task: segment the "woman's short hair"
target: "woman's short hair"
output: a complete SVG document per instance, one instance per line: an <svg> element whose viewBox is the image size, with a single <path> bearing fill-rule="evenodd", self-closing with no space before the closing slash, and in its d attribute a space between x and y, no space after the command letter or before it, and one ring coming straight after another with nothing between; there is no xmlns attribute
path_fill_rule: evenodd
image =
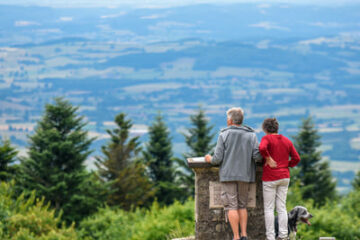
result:
<svg viewBox="0 0 360 240"><path fill-rule="evenodd" d="M227 118L232 120L232 123L237 125L241 125L243 122L244 116L244 112L242 108L232 108L227 111Z"/></svg>
<svg viewBox="0 0 360 240"><path fill-rule="evenodd" d="M276 118L268 118L264 120L262 126L263 130L269 133L278 133L279 125L279 124Z"/></svg>

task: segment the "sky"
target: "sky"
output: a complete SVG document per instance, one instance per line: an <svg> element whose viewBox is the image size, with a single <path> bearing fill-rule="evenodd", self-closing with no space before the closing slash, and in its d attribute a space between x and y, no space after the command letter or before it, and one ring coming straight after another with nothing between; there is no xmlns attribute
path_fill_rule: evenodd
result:
<svg viewBox="0 0 360 240"><path fill-rule="evenodd" d="M273 3L296 4L322 5L333 6L352 4L360 4L360 0L290 0L268 0L266 1L254 0L189 0L0 0L0 5L11 5L30 6L37 5L35 6L59 7L63 8L70 7L95 7L116 8L123 7L146 8L164 8L197 4L221 4L244 3L264 3L269 4Z"/></svg>

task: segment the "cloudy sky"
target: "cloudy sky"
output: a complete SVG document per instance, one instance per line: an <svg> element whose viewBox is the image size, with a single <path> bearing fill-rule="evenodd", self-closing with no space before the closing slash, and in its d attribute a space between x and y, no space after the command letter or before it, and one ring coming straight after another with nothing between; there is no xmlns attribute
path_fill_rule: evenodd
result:
<svg viewBox="0 0 360 240"><path fill-rule="evenodd" d="M118 7L153 8L162 8L197 4L212 3L210 4L239 3L282 3L295 4L328 5L332 6L352 4L360 4L360 0L292 0L268 0L266 1L252 0L188 0L0 0L0 4L10 5L19 5L24 6L35 5L39 6L60 7L101 7L114 8Z"/></svg>

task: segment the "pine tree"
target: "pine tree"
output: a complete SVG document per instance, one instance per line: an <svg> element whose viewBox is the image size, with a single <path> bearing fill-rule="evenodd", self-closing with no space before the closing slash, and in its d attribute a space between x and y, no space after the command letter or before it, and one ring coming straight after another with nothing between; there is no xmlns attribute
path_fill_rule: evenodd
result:
<svg viewBox="0 0 360 240"><path fill-rule="evenodd" d="M204 110L200 109L194 115L190 116L190 120L193 127L187 129L188 133L184 133L186 145L190 148L190 152L185 156L190 157L199 156L203 156L209 153L215 147L216 143L213 142L213 137L214 139L215 134L211 132L214 126L212 125L209 126L209 122L206 118Z"/></svg>
<svg viewBox="0 0 360 240"><path fill-rule="evenodd" d="M175 175L174 160L172 150L172 145L169 131L160 113L155 120L149 128L149 141L146 146L146 150L143 152L144 160L148 167L149 173L152 180L157 186L156 192L155 196L160 203L165 204L171 204L176 199L180 197L180 191L179 187L175 184Z"/></svg>
<svg viewBox="0 0 360 240"><path fill-rule="evenodd" d="M105 157L96 157L96 165L101 179L110 185L111 193L107 202L111 205L116 205L126 210L130 210L133 207L143 206L147 204L154 193L153 187L149 179L146 174L146 167L138 158L141 149L138 135L129 139L130 130L132 126L131 120L127 120L125 113L121 113L115 117L115 121L117 128L107 131L111 138L108 144L102 147L102 152Z"/></svg>
<svg viewBox="0 0 360 240"><path fill-rule="evenodd" d="M205 112L200 107L195 114L190 116L190 119L192 127L188 128L186 133L184 135L186 143L190 150L190 152L184 154L184 160L180 159L176 159L181 169L177 172L180 177L180 181L184 186L185 195L193 197L195 192L195 179L194 172L188 168L187 164L186 159L190 157L200 157L204 156L212 151L216 144L213 141L215 134L211 132L213 127L206 118Z"/></svg>
<svg viewBox="0 0 360 240"><path fill-rule="evenodd" d="M360 171L358 171L353 181L352 180L352 185L354 189L358 190L359 189L360 191Z"/></svg>
<svg viewBox="0 0 360 240"><path fill-rule="evenodd" d="M294 137L294 143L295 147L299 153L301 160L298 166L300 169L294 177L295 182L298 178L302 186L302 195L304 199L313 199L316 206L320 206L324 205L327 199L333 199L337 196L335 190L336 184L333 179L328 161L323 161L321 157L321 152L316 149L321 145L320 138L311 117L308 118L303 120L300 130L297 136Z"/></svg>
<svg viewBox="0 0 360 240"><path fill-rule="evenodd" d="M3 181L8 181L13 178L16 173L17 166L13 164L16 161L16 157L18 153L18 152L15 148L11 146L10 140L4 140L0 146L0 180Z"/></svg>
<svg viewBox="0 0 360 240"><path fill-rule="evenodd" d="M88 137L88 133L84 128L87 123L83 121L83 117L77 115L78 107L71 106L71 103L61 98L55 98L54 104L47 104L42 119L38 122L34 133L30 138L29 156L21 160L21 178L19 178L19 182L23 189L31 191L35 190L38 197L44 196L46 200L55 208L57 212L63 211L63 217L67 222L78 221L84 217L94 212L101 203L103 197L96 195L99 188L89 189L92 185L89 173L86 171L84 163L91 152L89 148L94 139Z"/></svg>

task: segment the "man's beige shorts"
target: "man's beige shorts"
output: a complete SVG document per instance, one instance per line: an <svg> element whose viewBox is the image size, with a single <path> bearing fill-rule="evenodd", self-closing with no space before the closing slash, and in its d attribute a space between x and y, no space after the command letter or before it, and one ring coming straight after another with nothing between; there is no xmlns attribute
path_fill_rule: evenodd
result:
<svg viewBox="0 0 360 240"><path fill-rule="evenodd" d="M231 182L221 182L221 199L224 206L224 210L234 210L246 208L248 202L248 198L250 186L250 183L246 182L235 181Z"/></svg>

